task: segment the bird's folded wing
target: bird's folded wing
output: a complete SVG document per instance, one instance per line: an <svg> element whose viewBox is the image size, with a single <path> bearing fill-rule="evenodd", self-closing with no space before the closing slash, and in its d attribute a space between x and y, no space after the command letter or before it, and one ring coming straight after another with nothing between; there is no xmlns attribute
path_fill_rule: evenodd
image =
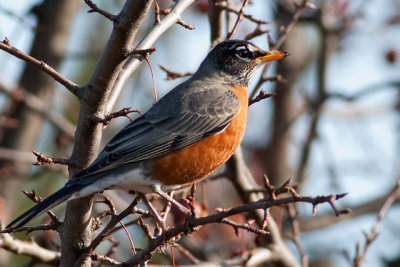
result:
<svg viewBox="0 0 400 267"><path fill-rule="evenodd" d="M129 164L159 157L171 152L181 149L197 142L211 135L217 134L225 129L237 112L240 104L238 98L229 90L224 91L208 89L188 94L178 93L167 95L156 104L145 114L128 125L117 134L105 147L98 157L82 174L84 176L107 171Z"/></svg>

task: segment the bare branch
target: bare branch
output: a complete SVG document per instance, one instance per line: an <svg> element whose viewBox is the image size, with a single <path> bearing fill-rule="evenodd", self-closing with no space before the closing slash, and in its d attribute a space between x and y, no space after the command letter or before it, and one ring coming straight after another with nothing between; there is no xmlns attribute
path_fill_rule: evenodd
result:
<svg viewBox="0 0 400 267"><path fill-rule="evenodd" d="M95 117L95 121L96 121L103 124L105 127L108 126L112 119L125 116L126 117L132 122L133 120L134 119L130 118L128 114L133 113L137 113L140 115L142 115L142 113L139 109L131 110L131 107L128 107L112 113L104 117L106 118L102 119Z"/></svg>
<svg viewBox="0 0 400 267"><path fill-rule="evenodd" d="M276 95L276 93L271 93L269 94L267 93L263 90L262 89L259 93L259 95L252 99L249 99L248 104L249 106L264 99L271 97Z"/></svg>
<svg viewBox="0 0 400 267"><path fill-rule="evenodd" d="M307 267L308 265L308 256L305 252L301 243L300 232L300 227L296 212L295 207L292 203L288 205L289 216L292 228L293 233L293 237L292 238L296 245L302 260L302 267Z"/></svg>
<svg viewBox="0 0 400 267"><path fill-rule="evenodd" d="M45 249L39 246L36 242L32 241L23 241L16 239L9 234L0 234L0 247L4 249L19 255L23 255L28 256L32 258L37 262L41 263L45 263L55 265L59 265L61 253Z"/></svg>
<svg viewBox="0 0 400 267"><path fill-rule="evenodd" d="M23 194L36 203L40 203L42 200L42 199L39 195L38 197L33 189L32 192L24 191L26 190L21 190ZM52 211L48 210L47 213L50 217L52 219L53 223L59 226L60 224L61 226L61 222Z"/></svg>
<svg viewBox="0 0 400 267"><path fill-rule="evenodd" d="M357 254L353 262L354 266L355 267L359 267L365 260L367 252L371 244L376 238L378 234L378 228L380 223L386 214L389 209L395 201L400 195L400 179L398 179L395 186L387 198L386 202L384 203L379 212L375 222L374 223L369 233L365 234L366 238L366 239L363 251L361 253L359 244L357 244L356 254Z"/></svg>
<svg viewBox="0 0 400 267"><path fill-rule="evenodd" d="M88 250L94 250L101 242L110 232L115 225L125 217L133 212L133 208L139 203L140 199L136 197L126 209L119 214L117 215L113 215L111 218L110 222L106 225L102 231L91 243L88 247Z"/></svg>
<svg viewBox="0 0 400 267"><path fill-rule="evenodd" d="M5 41L0 42L0 49L5 51L12 55L25 61L40 69L49 75L65 87L72 93L79 98L81 97L81 88L76 84L65 77L44 62L33 57L25 53L10 45L8 39L3 40Z"/></svg>
<svg viewBox="0 0 400 267"><path fill-rule="evenodd" d="M249 2L249 0L244 0L241 8L239 12L238 17L232 30L227 36L226 40L231 40L233 37L240 24L244 17L244 12L245 8Z"/></svg>
<svg viewBox="0 0 400 267"><path fill-rule="evenodd" d="M181 25L182 26L187 29L191 30L196 29L196 26L192 25L191 25L187 23L181 19L180 18L177 22L177 24Z"/></svg>
<svg viewBox="0 0 400 267"><path fill-rule="evenodd" d="M165 79L168 80L173 80L178 78L185 77L193 75L194 74L189 72L185 73L181 73L172 71L168 69L164 66L163 65L159 65L159 66L162 70L166 72L167 76Z"/></svg>
<svg viewBox="0 0 400 267"><path fill-rule="evenodd" d="M239 229L243 229L249 232L251 232L257 234L264 235L269 234L269 232L261 229L258 229L248 224L239 224L226 218L223 218L220 223L222 223L226 224L230 226L234 229L236 236L239 236Z"/></svg>
<svg viewBox="0 0 400 267"><path fill-rule="evenodd" d="M152 46L159 37L162 34L179 20L181 15L186 9L189 6L195 1L193 0L179 0L175 4L165 17L161 19L160 23L154 25L150 32L141 40L135 50L145 49ZM116 80L112 91L107 102L106 113L110 113L112 109L123 86L132 73L139 65L140 61L138 61L134 54L127 59L127 60L120 71Z"/></svg>
<svg viewBox="0 0 400 267"><path fill-rule="evenodd" d="M97 261L98 261L114 265L122 264L120 262L107 256L98 254L91 254L90 256L92 260Z"/></svg>
<svg viewBox="0 0 400 267"><path fill-rule="evenodd" d="M277 43L275 43L271 48L270 46L270 50L278 50L282 45L287 38L290 33L293 29L295 25L298 21L301 15L307 7L309 0L303 0L302 4L299 6L288 25L284 28L283 34L280 37ZM254 88L250 95L250 98L253 98L261 85L258 81L257 85L260 85ZM262 72L261 79L267 72L271 64L272 63L267 63L264 68ZM271 41L273 44L272 40L270 40L270 36L268 34L269 41Z"/></svg>
<svg viewBox="0 0 400 267"><path fill-rule="evenodd" d="M277 199L245 203L243 205L228 209L219 209L219 212L205 217L197 218L192 216L184 223L167 230L161 235L149 240L149 245L145 248L137 252L137 254L124 264L131 265L139 264L140 262L148 260L153 252L162 245L171 241L183 233L186 234L196 230L198 226L199 226L211 223L222 222L237 228L244 228L250 231L249 226L240 225L225 219L230 216L259 209L267 209L273 206L278 206L288 204L288 203L303 202L311 203L313 207L319 204L326 203L331 203L331 201L339 199L345 196L345 194L341 194L339 195L334 195L313 197L293 196ZM338 210L332 206L336 214L345 214L347 210ZM277 191L284 192L283 188L289 188L289 185L284 184L283 186L277 189ZM252 232L265 233L267 232L264 230L251 229Z"/></svg>
<svg viewBox="0 0 400 267"><path fill-rule="evenodd" d="M40 165L49 164L58 164L65 165L69 166L71 163L69 159L62 158L58 158L48 157L36 151L32 151L32 153L36 156L37 162L33 163L33 165L42 166Z"/></svg>
<svg viewBox="0 0 400 267"><path fill-rule="evenodd" d="M60 224L54 223L54 221L49 224L42 224L37 226L29 227L26 226L17 228L14 229L13 227L2 230L1 233L12 233L23 232L30 233L36 231L48 231L50 230L57 231Z"/></svg>
<svg viewBox="0 0 400 267"><path fill-rule="evenodd" d="M249 40L251 39L259 36L269 32L269 30L262 30L261 26L262 25L258 24L254 31L250 33L245 36L245 40Z"/></svg>
<svg viewBox="0 0 400 267"><path fill-rule="evenodd" d="M269 23L267 21L255 19L252 15L248 15L243 13L243 15L242 16L250 21L260 25L267 24ZM216 3L216 6L218 6L227 11L235 14L240 15L240 11L238 11L229 7L222 3Z"/></svg>
<svg viewBox="0 0 400 267"><path fill-rule="evenodd" d="M97 7L96 3L95 5L91 0L84 0L87 5L91 8L88 12L89 13L98 13L102 15L106 18L113 22L116 22L118 17L108 12Z"/></svg>

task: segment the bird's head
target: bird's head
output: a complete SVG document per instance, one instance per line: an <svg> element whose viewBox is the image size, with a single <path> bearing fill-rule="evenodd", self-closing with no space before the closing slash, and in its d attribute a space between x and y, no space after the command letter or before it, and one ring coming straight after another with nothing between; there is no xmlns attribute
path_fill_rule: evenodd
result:
<svg viewBox="0 0 400 267"><path fill-rule="evenodd" d="M229 81L236 84L247 85L255 71L264 63L265 63L283 58L289 55L287 52L273 51L265 51L250 42L241 40L231 40L222 42L213 48L207 56L198 70L205 73L214 72L219 73Z"/></svg>

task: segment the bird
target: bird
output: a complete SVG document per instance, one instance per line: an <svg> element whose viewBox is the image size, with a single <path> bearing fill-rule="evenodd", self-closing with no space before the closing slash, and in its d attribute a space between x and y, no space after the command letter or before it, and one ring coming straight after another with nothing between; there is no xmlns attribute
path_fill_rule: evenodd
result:
<svg viewBox="0 0 400 267"><path fill-rule="evenodd" d="M197 70L189 79L178 85L158 101L145 113L126 126L111 139L93 162L85 169L77 174L60 189L12 221L5 229L13 229L22 227L34 218L63 202L111 189L130 189L141 194L157 193L171 202L175 201L166 193L187 187L205 178L227 161L239 146L245 131L248 107L248 96L247 87L255 71L265 63L286 57L289 53L278 51L265 51L249 41L239 40L227 40L218 44L210 51Z"/></svg>

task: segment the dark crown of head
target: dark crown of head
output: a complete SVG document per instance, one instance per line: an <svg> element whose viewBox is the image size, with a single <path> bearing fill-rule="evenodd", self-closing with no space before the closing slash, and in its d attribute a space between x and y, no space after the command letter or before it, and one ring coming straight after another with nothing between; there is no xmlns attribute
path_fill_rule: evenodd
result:
<svg viewBox="0 0 400 267"><path fill-rule="evenodd" d="M251 76L257 65L254 59L264 54L265 52L250 42L241 40L230 40L222 42L213 48L213 49L208 55L204 62L208 62L206 66L211 67L222 73L230 80L234 83L242 85L248 83L251 77Z"/></svg>

